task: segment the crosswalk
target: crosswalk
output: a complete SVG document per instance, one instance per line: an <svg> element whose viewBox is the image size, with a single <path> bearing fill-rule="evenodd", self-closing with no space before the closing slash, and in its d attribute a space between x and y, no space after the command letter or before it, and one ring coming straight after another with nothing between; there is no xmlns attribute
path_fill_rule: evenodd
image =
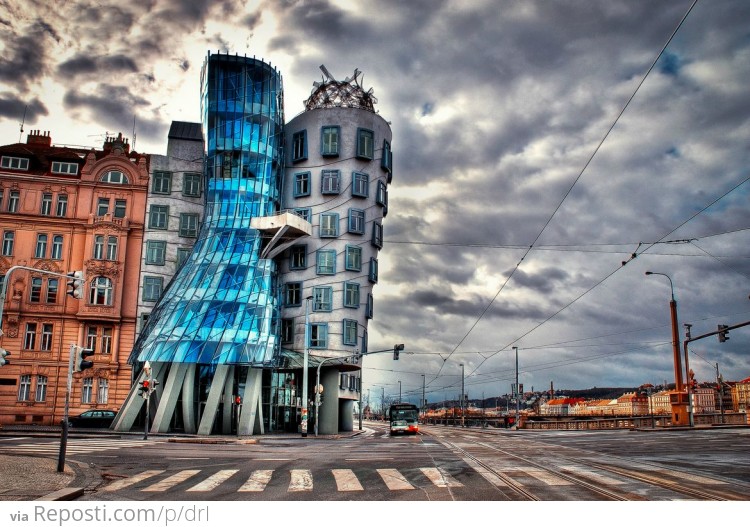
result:
<svg viewBox="0 0 750 527"><path fill-rule="evenodd" d="M209 492L232 479L240 471L235 469L221 470L209 473L198 469L185 469L167 475L164 470L147 470L123 479L116 480L103 487L101 491L116 492L125 489L135 489L140 492L156 493L169 491L184 483L191 485L181 490L192 493ZM288 493L313 491L315 483L313 471L305 469L293 469L286 471L263 469L253 471L247 475L234 479L235 492L263 492L274 479L282 480L281 485L285 485ZM384 468L375 470L382 482L391 491L406 491L420 489L424 484L407 478L400 470L392 468ZM354 470L341 468L326 471L325 478L330 473L339 492L363 492L366 488ZM434 487L445 488L463 487L463 484L439 467L426 467L417 469ZM156 481L158 476L166 476Z"/></svg>
<svg viewBox="0 0 750 527"><path fill-rule="evenodd" d="M125 439L124 440L112 439L69 439L66 444L66 454L73 455L79 453L91 454L98 451L113 450L124 448L141 447L150 443L141 440ZM31 443L22 443L13 445L12 449L14 453L20 454L57 455L60 449L60 440Z"/></svg>

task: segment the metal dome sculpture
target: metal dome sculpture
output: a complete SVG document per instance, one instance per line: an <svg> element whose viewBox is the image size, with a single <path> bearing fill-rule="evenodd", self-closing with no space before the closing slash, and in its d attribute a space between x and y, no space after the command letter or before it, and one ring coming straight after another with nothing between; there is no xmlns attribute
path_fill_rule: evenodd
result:
<svg viewBox="0 0 750 527"><path fill-rule="evenodd" d="M339 107L358 108L375 112L374 105L377 101L373 94L373 88L365 91L359 82L363 74L355 68L353 76L338 82L322 64L320 68L324 75L323 82L313 82L314 88L310 96L305 102L305 111L321 108L328 108Z"/></svg>

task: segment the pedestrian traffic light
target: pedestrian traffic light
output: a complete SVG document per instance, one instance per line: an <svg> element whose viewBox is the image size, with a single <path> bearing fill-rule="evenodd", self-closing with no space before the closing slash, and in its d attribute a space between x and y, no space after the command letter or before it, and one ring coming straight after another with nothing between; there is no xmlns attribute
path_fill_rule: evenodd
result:
<svg viewBox="0 0 750 527"><path fill-rule="evenodd" d="M728 340L729 340L728 331L728 326L724 325L718 325L718 332L719 330L718 336L719 342L723 343L724 342Z"/></svg>
<svg viewBox="0 0 750 527"><path fill-rule="evenodd" d="M145 398L149 397L150 392L150 381L148 380L144 380L140 382L140 386L139 391L140 389L141 395Z"/></svg>
<svg viewBox="0 0 750 527"><path fill-rule="evenodd" d="M86 369L93 367L93 362L86 359L94 354L94 350L75 346L74 372L80 372Z"/></svg>
<svg viewBox="0 0 750 527"><path fill-rule="evenodd" d="M74 272L67 273L68 281L68 289L67 294L77 299L82 298L83 294L82 290L85 280L83 271L76 271Z"/></svg>
<svg viewBox="0 0 750 527"><path fill-rule="evenodd" d="M6 357L11 355L12 354L8 351L2 348L0 348L0 367L10 364L10 362Z"/></svg>
<svg viewBox="0 0 750 527"><path fill-rule="evenodd" d="M399 352L403 350L404 348L404 344L396 344L398 345L394 345L394 349L393 360L399 360Z"/></svg>

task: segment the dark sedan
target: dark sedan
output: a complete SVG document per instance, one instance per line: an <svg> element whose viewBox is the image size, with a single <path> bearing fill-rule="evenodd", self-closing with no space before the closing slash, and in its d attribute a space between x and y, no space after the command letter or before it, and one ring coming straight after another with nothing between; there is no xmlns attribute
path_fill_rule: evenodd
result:
<svg viewBox="0 0 750 527"><path fill-rule="evenodd" d="M112 423L116 416L115 412L111 410L88 410L77 416L69 417L69 426L77 428L108 428Z"/></svg>

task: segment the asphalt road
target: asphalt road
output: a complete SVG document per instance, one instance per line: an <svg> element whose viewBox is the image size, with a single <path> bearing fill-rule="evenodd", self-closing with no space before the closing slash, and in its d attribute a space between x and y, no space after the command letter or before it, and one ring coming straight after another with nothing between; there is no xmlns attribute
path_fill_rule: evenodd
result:
<svg viewBox="0 0 750 527"><path fill-rule="evenodd" d="M643 432L625 431L519 431L426 426L418 436L390 437L384 424L366 422L363 434L340 439L261 438L258 444L209 444L168 442L166 437L150 437L148 441L112 437L72 438L68 445L68 458L86 463L102 475L102 483L78 499L84 501L373 501L597 501L750 500L750 428ZM20 438L3 443L6 450L27 454L56 457L59 442L51 438Z"/></svg>

